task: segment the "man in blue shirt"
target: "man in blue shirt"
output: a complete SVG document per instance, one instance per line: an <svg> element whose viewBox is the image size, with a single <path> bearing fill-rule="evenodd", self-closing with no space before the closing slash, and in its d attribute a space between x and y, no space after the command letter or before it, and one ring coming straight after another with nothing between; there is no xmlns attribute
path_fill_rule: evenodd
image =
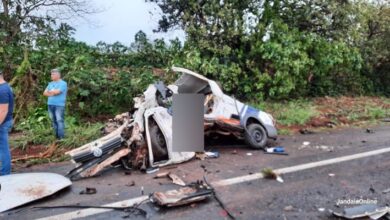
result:
<svg viewBox="0 0 390 220"><path fill-rule="evenodd" d="M7 175L11 173L11 156L9 147L8 136L10 130L11 130L13 122L13 115L14 101L12 89L4 79L3 74L0 70L0 175Z"/></svg>
<svg viewBox="0 0 390 220"><path fill-rule="evenodd" d="M51 72L51 78L52 80L44 91L43 95L48 97L48 108L49 116L52 121L52 125L55 132L56 138L59 140L64 138L65 129L64 118L65 107L67 91L67 83L61 79L61 75L59 69L53 69Z"/></svg>

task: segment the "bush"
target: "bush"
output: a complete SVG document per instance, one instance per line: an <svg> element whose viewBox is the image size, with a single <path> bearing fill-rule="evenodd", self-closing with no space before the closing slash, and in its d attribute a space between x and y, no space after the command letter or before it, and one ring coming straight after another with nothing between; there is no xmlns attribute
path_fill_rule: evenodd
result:
<svg viewBox="0 0 390 220"><path fill-rule="evenodd" d="M48 145L52 143L56 140L47 111L42 108L38 108L25 120L15 125L15 130L18 132L22 132L22 135L19 135L14 138L11 138L11 146L15 148L20 148L24 150L31 145ZM104 125L100 123L96 123L82 122L74 117L70 116L65 116L65 123L66 129L65 131L66 137L58 144L62 147L69 148L73 148L81 146L97 138L101 135L101 129Z"/></svg>

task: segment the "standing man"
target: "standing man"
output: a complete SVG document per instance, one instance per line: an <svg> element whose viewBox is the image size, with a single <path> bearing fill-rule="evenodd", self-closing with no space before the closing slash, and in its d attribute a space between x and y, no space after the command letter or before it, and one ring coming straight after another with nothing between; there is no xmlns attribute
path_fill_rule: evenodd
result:
<svg viewBox="0 0 390 220"><path fill-rule="evenodd" d="M4 79L3 74L0 70L0 175L7 175L11 173L11 156L10 152L8 139L9 139L8 135L13 123L13 112L14 102L13 93L11 88Z"/></svg>
<svg viewBox="0 0 390 220"><path fill-rule="evenodd" d="M53 128L55 132L56 138L59 140L65 137L65 131L64 116L66 99L67 91L67 83L61 79L61 72L57 69L53 69L51 72L51 78L52 80L44 91L43 95L48 97L48 109L50 120L51 118Z"/></svg>

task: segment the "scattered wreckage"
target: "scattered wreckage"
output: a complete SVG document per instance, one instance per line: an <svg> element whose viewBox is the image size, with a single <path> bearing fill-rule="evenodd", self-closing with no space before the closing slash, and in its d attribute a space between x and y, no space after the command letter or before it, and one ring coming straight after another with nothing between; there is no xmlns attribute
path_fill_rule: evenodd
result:
<svg viewBox="0 0 390 220"><path fill-rule="evenodd" d="M333 215L344 219L361 219L365 218L366 219L368 218L374 220L380 219L383 217L387 218L385 219L390 219L390 207L387 206L381 207L376 204L362 204L364 205L354 206L356 207L345 208L341 213L332 211Z"/></svg>
<svg viewBox="0 0 390 220"><path fill-rule="evenodd" d="M144 170L183 162L189 160L195 156L195 152L172 152L172 112L171 107L173 94L192 93L205 95L204 110L204 132L206 136L215 133L222 135L233 135L239 139L243 139L252 147L258 149L264 148L268 139L276 139L277 133L273 117L269 114L242 103L234 98L224 94L216 82L199 74L183 68L172 67L173 71L182 74L174 84L166 86L161 82L149 85L143 96L134 98L134 110L117 116L107 124L104 130L107 135L99 139L66 153L71 156L72 161L77 164L76 168L70 171L67 176L73 180L94 176L102 172L107 167L119 165L127 169L139 169Z"/></svg>

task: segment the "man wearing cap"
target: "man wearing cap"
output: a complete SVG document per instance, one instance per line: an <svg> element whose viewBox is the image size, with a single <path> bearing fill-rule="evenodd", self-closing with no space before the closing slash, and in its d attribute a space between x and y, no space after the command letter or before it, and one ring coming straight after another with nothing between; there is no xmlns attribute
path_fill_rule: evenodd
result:
<svg viewBox="0 0 390 220"><path fill-rule="evenodd" d="M8 136L10 130L11 130L13 122L13 115L14 99L12 89L4 79L2 72L0 70L0 176L7 175L11 173L11 156L9 147Z"/></svg>
<svg viewBox="0 0 390 220"><path fill-rule="evenodd" d="M48 109L50 120L51 118L53 128L55 132L56 137L58 140L63 139L65 135L65 131L64 116L66 99L67 91L67 83L61 79L61 72L57 69L53 69L51 72L51 78L52 80L44 91L43 95L48 97Z"/></svg>

